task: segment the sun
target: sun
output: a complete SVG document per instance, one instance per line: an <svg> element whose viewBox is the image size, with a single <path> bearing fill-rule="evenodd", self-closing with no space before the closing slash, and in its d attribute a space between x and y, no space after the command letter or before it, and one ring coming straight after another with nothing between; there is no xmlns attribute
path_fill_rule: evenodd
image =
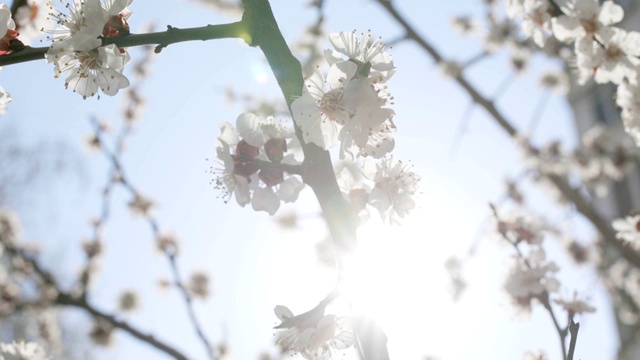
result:
<svg viewBox="0 0 640 360"><path fill-rule="evenodd" d="M370 220L358 233L359 244L357 254L345 262L345 284L343 290L349 301L354 315L363 314L375 319L389 337L390 348L395 341L399 350L415 354L423 350L416 345L424 343L424 337L436 333L440 329L451 326L451 298L447 291L448 279L444 268L448 248L437 241L442 235L427 231L425 221L412 221L400 226L391 226ZM407 344L416 344L413 349L408 349ZM398 344L398 339L402 339L402 345Z"/></svg>

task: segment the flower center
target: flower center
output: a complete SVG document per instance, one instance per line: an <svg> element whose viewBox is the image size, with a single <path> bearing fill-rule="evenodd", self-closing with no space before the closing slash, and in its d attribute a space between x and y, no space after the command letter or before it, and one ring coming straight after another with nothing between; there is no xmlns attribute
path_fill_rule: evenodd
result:
<svg viewBox="0 0 640 360"><path fill-rule="evenodd" d="M82 64L83 67L89 70L96 70L102 68L102 62L99 58L99 54L97 49L86 52L78 52L77 57L78 61Z"/></svg>
<svg viewBox="0 0 640 360"><path fill-rule="evenodd" d="M595 17L590 19L584 20L581 21L581 24L583 27L588 36L593 36L597 31L599 26L598 25L598 21Z"/></svg>
<svg viewBox="0 0 640 360"><path fill-rule="evenodd" d="M332 121L337 121L337 113L343 109L341 102L342 96L342 91L338 89L333 89L323 95L318 104L323 114Z"/></svg>
<svg viewBox="0 0 640 360"><path fill-rule="evenodd" d="M617 46L612 44L606 48L605 55L608 60L616 60L620 58L623 54L623 51Z"/></svg>

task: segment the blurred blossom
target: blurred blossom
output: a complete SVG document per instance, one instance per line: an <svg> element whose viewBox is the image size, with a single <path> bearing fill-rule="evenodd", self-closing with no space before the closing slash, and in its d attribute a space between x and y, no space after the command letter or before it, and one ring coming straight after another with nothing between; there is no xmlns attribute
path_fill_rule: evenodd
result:
<svg viewBox="0 0 640 360"><path fill-rule="evenodd" d="M566 73L563 71L555 70L557 71L547 71L540 75L539 84L542 88L546 89L558 95L564 96L568 93L569 89L569 79Z"/></svg>
<svg viewBox="0 0 640 360"><path fill-rule="evenodd" d="M134 311L138 309L140 305L139 300L137 293L131 290L129 290L122 293L119 297L118 302L118 306L121 311L126 312L130 312Z"/></svg>
<svg viewBox="0 0 640 360"><path fill-rule="evenodd" d="M156 243L159 250L171 256L177 255L179 251L179 244L176 236L170 233L165 233L159 235Z"/></svg>
<svg viewBox="0 0 640 360"><path fill-rule="evenodd" d="M275 314L283 322L274 328L281 330L276 335L276 344L284 351L290 351L301 354L305 359L316 360L327 360L341 351L350 347L354 344L354 336L347 319L333 315L324 315L322 309L315 309L309 312L296 316L285 306L279 305L275 307Z"/></svg>
<svg viewBox="0 0 640 360"><path fill-rule="evenodd" d="M577 298L577 294L574 293L574 297L570 300L558 299L554 299L553 301L564 308L564 310L568 312L571 317L576 314L589 313L593 313L596 309L585 302Z"/></svg>
<svg viewBox="0 0 640 360"><path fill-rule="evenodd" d="M209 295L210 291L209 286L210 288L210 280L208 275L204 272L193 272L191 276L187 285L187 290L189 290L194 296L202 299L206 299Z"/></svg>
<svg viewBox="0 0 640 360"><path fill-rule="evenodd" d="M473 34L478 31L478 26L472 18L468 16L457 16L452 18L451 22L453 29L457 31L461 35L469 35Z"/></svg>
<svg viewBox="0 0 640 360"><path fill-rule="evenodd" d="M443 75L448 78L454 78L458 77L462 74L463 68L463 66L459 63L455 61L442 61L438 63L438 67Z"/></svg>
<svg viewBox="0 0 640 360"><path fill-rule="evenodd" d="M531 351L527 351L523 356L523 360L550 360L542 350L535 352Z"/></svg>
<svg viewBox="0 0 640 360"><path fill-rule="evenodd" d="M636 214L634 215L630 215L624 218L617 219L613 221L612 225L617 232L616 237L621 240L625 241L629 243L636 249L640 249L640 214Z"/></svg>
<svg viewBox="0 0 640 360"><path fill-rule="evenodd" d="M529 256L525 259L517 259L514 264L505 282L505 289L512 298L513 302L519 309L530 310L532 300L545 295L543 294L558 291L560 284L554 274L560 270L555 263L545 261L545 253L541 248L530 252Z"/></svg>
<svg viewBox="0 0 640 360"><path fill-rule="evenodd" d="M0 359L7 360L47 360L48 358L43 347L38 344L33 342L14 341L10 344L0 343Z"/></svg>
<svg viewBox="0 0 640 360"><path fill-rule="evenodd" d="M154 204L151 200L145 197L139 193L136 193L133 200L128 203L130 209L134 214L142 216L149 216L152 208L153 208Z"/></svg>
<svg viewBox="0 0 640 360"><path fill-rule="evenodd" d="M95 319L93 327L89 332L89 336L94 343L101 346L107 347L111 345L113 338L113 332L114 328L110 323L105 320L101 319Z"/></svg>

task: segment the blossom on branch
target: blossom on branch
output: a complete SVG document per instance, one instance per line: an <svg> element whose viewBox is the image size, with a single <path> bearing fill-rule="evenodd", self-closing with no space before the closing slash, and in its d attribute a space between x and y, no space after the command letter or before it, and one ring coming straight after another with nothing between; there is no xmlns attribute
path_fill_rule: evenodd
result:
<svg viewBox="0 0 640 360"><path fill-rule="evenodd" d="M577 298L577 294L574 293L574 297L570 300L558 299L554 299L553 301L564 308L564 310L568 312L570 316L577 314L588 313L592 313L596 311L595 307L591 306L584 301Z"/></svg>
<svg viewBox="0 0 640 360"><path fill-rule="evenodd" d="M532 300L542 296L546 293L554 292L558 290L560 286L559 282L553 274L559 271L558 266L553 262L545 262L545 252L540 248L530 252L528 257L517 259L505 283L505 289L517 306L526 310L530 309Z"/></svg>
<svg viewBox="0 0 640 360"><path fill-rule="evenodd" d="M293 132L277 121L272 117L264 117L249 113L243 113L236 120L237 129L228 123L223 123L216 148L218 160L223 164L223 169L210 168L210 172L218 175L214 181L215 187L222 190L227 201L231 196L235 196L236 200L241 207L250 203L255 211L265 211L272 215L279 209L281 201L286 203L295 201L305 184L297 177L285 171L283 167L301 164L292 153L287 153L293 144Z"/></svg>
<svg viewBox="0 0 640 360"><path fill-rule="evenodd" d="M312 310L306 313L295 316L286 306L279 305L274 308L276 316L283 322L274 328L283 330L276 334L276 345L280 346L282 350L301 354L305 359L316 360L329 360L337 352L351 347L354 343L354 334L347 319L343 317L339 317L335 315L325 315L317 309Z"/></svg>
<svg viewBox="0 0 640 360"><path fill-rule="evenodd" d="M396 128L392 120L395 112L385 106L394 99L386 90L384 84L395 72L391 56L385 50L385 45L378 40L371 42L370 32L359 39L353 31L330 34L330 41L338 51L326 50L325 55L330 67L327 77L318 69L306 80L303 89L302 96L294 100L291 106L292 114L297 125L302 131L303 139L307 142L312 142L326 150L333 148L340 140L341 158L348 156L352 159L369 156L380 158L392 150L395 144L392 135ZM341 55L346 55L348 59L344 59Z"/></svg>
<svg viewBox="0 0 640 360"><path fill-rule="evenodd" d="M97 0L76 0L72 3L67 3L65 7L69 14L58 11L49 14L60 27L52 32L54 36L50 39L52 43L45 56L48 63L55 63L55 78L68 71L65 87L70 87L84 98L94 96L99 89L107 95L113 96L121 89L129 86L129 81L123 74L124 66L129 60L129 56L125 49L119 49L113 44L101 47L102 41L100 37L117 37L128 33L128 25L126 21L131 14L127 8L133 0L107 0L104 4Z"/></svg>
<svg viewBox="0 0 640 360"><path fill-rule="evenodd" d="M383 220L388 220L393 223L397 222L397 217L403 218L411 210L415 207L415 202L413 198L418 188L418 183L421 177L411 170L412 166L394 158L393 155L382 159L376 164L374 170L371 162L365 163L364 175L375 183L375 184L368 198L369 204L378 210Z"/></svg>

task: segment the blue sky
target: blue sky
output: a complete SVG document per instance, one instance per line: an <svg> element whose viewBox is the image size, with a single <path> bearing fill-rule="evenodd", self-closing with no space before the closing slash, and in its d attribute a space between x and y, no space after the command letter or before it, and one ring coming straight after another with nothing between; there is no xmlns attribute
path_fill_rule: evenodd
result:
<svg viewBox="0 0 640 360"><path fill-rule="evenodd" d="M141 89L148 107L125 148L124 164L131 181L158 204L155 213L163 229L175 232L183 244L179 263L185 274L201 269L212 275L212 299L195 307L210 337L230 341L232 359L251 359L271 347L274 322L273 306L285 303L296 313L310 309L331 287L331 277L316 265L314 246L323 236L322 222L312 216L319 210L308 188L299 201L300 212L311 215L303 230L281 232L267 215L232 203L225 205L211 185L206 158L212 158L221 122L234 122L242 107L225 103L224 90L228 85L258 97L275 98L281 95L261 53L236 39L171 45L152 61L151 74ZM553 358L558 358L559 344L546 313L536 308L528 322L518 319L501 287L512 255L510 249L486 239L466 272L470 287L458 304L450 304L443 265L448 256L464 253L489 213L487 203L501 197L503 176L517 174L519 157L515 146L479 108L474 112L455 156L451 151L468 98L455 84L444 78L430 60L412 43L399 43L391 50L398 72L388 85L396 100L396 156L411 161L422 179L419 207L402 228L375 228L360 239L389 255L379 259L385 294L397 315L387 308L381 318L389 334L391 354L401 359L417 359L429 353L444 359L518 359L525 350L543 349ZM75 149L82 164L78 181L52 183L47 195L36 202L38 218L21 208L30 225L27 235L45 246L43 261L67 281L78 271L81 259L80 242L91 234L89 219L98 215L101 188L109 168L101 154L84 155L82 140L91 130L89 119L95 115L118 127L121 96L85 100L64 88L62 79L54 79L52 66L41 61L3 68L0 81L13 97L0 128L14 128L25 143L56 139ZM155 281L170 274L164 258L155 252L152 237L145 222L130 216L126 191L114 193L112 217L105 230L106 255L101 264L102 273L94 283L92 301L103 309L114 309L119 292L135 288L141 295L142 309L129 320L199 359L205 356L187 321L186 313L176 292L157 292ZM480 52L479 40L459 37L449 26L451 15L483 13L477 1L429 2L396 1L401 12L449 58L465 60ZM595 275L584 269L575 271L563 266L566 296L576 290L592 298L600 312L582 319L576 358L611 359L615 349L608 309ZM139 0L131 7L134 14L130 22L134 32L152 20L159 30L168 24L185 28L234 21L192 1L168 0L158 3ZM388 40L399 37L400 31L375 3L363 0L327 1L326 15L328 31L370 30ZM529 72L521 77L497 104L519 127L525 127L539 97L535 73L555 65L546 59L534 59ZM535 138L540 141L559 137L574 144L573 126L568 107L562 99L551 98ZM302 27L314 20L315 12L299 2L280 0L271 3L286 39L295 41ZM509 73L504 55L499 54L474 66L467 75L485 93L491 93ZM114 348L99 353L102 358L134 359L162 357L121 333ZM557 251L560 264L569 264Z"/></svg>

